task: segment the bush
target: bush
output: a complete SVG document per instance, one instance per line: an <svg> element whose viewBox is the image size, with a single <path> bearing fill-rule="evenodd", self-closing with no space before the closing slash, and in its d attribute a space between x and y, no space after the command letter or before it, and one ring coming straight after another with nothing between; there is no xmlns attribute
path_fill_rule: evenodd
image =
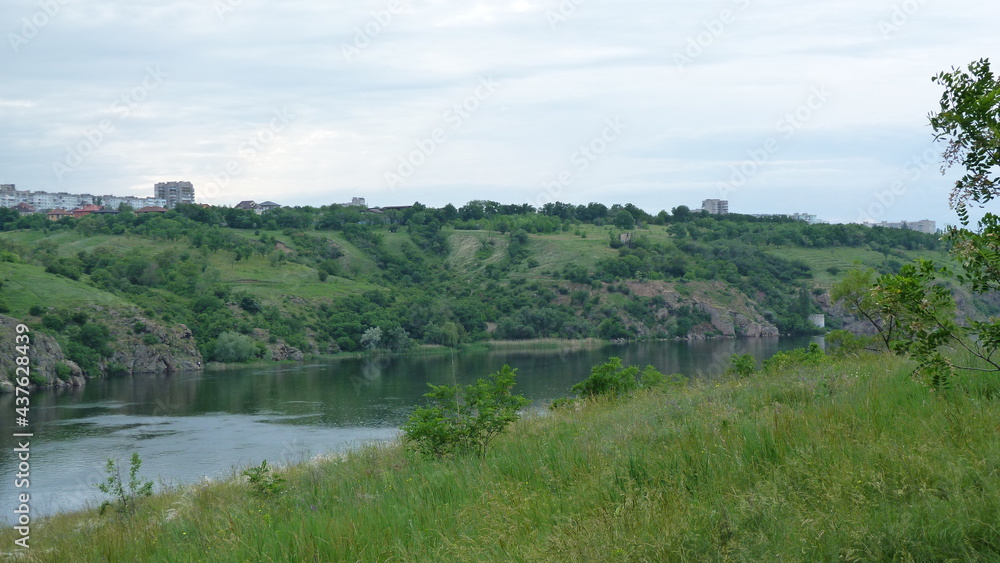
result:
<svg viewBox="0 0 1000 563"><path fill-rule="evenodd" d="M138 472L141 467L141 460L137 452L133 452L131 457L128 483L123 483L119 464L114 460L108 458L105 471L108 475L105 482L96 485L101 492L112 496L112 500L105 500L99 508L102 515L108 507L114 506L117 502L119 513L130 513L134 511L140 499L151 496L153 481L144 481L138 477Z"/></svg>
<svg viewBox="0 0 1000 563"><path fill-rule="evenodd" d="M730 357L730 366L727 370L727 374L734 374L740 377L748 377L756 372L757 368L757 361L751 354L745 354L739 355L735 354Z"/></svg>
<svg viewBox="0 0 1000 563"><path fill-rule="evenodd" d="M272 472L265 458L259 466L253 466L244 470L241 474L247 478L252 490L252 495L261 498L271 497L279 494L284 491L285 478Z"/></svg>
<svg viewBox="0 0 1000 563"><path fill-rule="evenodd" d="M795 349L785 352L779 352L763 362L763 368L768 371L775 372L785 369L794 365L815 365L821 363L827 359L827 356L817 343L810 343L808 348Z"/></svg>
<svg viewBox="0 0 1000 563"><path fill-rule="evenodd" d="M232 332L223 332L218 338L215 343L213 354L213 358L217 361L228 363L238 363L245 362L252 358L256 352L257 348L252 338L248 336Z"/></svg>
<svg viewBox="0 0 1000 563"><path fill-rule="evenodd" d="M61 362L55 365L55 373L57 378L62 381L68 381L71 375L72 371L69 365L63 362Z"/></svg>
<svg viewBox="0 0 1000 563"><path fill-rule="evenodd" d="M501 370L468 386L437 386L430 384L432 391L424 395L431 400L431 405L418 407L403 426L405 440L426 457L440 458L450 454L476 453L480 457L484 456L489 443L519 417L517 411L529 402L523 396L510 394L515 383L516 371L506 364Z"/></svg>
<svg viewBox="0 0 1000 563"><path fill-rule="evenodd" d="M650 387L662 384L666 381L666 377L652 366L648 365L641 374L639 368L634 366L625 366L619 357L611 357L606 363L592 367L590 376L585 380L573 386L572 391L584 397L591 396L606 395L617 396L624 395L641 387Z"/></svg>

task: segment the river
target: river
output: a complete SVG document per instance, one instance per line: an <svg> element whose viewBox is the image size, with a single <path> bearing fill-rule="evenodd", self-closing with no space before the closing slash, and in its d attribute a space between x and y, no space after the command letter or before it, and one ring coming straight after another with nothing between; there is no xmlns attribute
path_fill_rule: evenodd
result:
<svg viewBox="0 0 1000 563"><path fill-rule="evenodd" d="M570 387L587 376L591 367L615 355L631 366L652 364L665 374L680 373L695 377L719 376L733 353L749 353L763 360L777 351L807 345L811 340L779 338L614 344L575 350L538 350L524 349L376 358L354 358L165 375L91 381L83 388L45 391L31 395L30 490L14 488L17 462L11 430L0 434L0 445L6 453L0 459L0 521L10 522L18 493L30 492L32 517L98 504L104 497L94 485L104 479L107 458L119 459L127 480L128 460L134 450L143 460L141 476L155 480L157 488L226 477L253 463L285 464L394 437L414 405L421 403L428 384L469 383L508 364L518 370L516 393L524 394L539 409L553 399L569 395ZM14 396L0 395L0 413L13 420Z"/></svg>

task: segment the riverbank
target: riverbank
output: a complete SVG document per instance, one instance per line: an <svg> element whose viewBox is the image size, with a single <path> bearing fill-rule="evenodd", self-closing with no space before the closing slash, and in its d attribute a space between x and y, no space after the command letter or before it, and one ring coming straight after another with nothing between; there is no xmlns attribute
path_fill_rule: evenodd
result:
<svg viewBox="0 0 1000 563"><path fill-rule="evenodd" d="M238 480L192 485L147 499L131 517L93 511L61 515L33 523L30 551L19 551L22 561L100 560L156 561L221 560L327 561L429 560L765 560L806 561L839 559L970 560L1000 557L1000 532L994 524L1000 505L1000 441L995 426L1000 417L1000 385L994 376L963 377L946 393L934 393L907 377L909 365L889 356L866 356L724 381L702 381L655 391L622 401L597 400L518 422L483 458L424 461L396 444L368 448L283 469L284 492L271 498L255 498L249 485ZM3 552L11 554L16 533L7 529L0 533Z"/></svg>

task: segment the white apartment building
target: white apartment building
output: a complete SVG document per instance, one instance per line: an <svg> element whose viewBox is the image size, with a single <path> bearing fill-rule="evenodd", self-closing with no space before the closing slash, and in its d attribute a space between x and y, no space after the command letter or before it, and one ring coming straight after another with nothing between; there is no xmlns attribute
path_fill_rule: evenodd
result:
<svg viewBox="0 0 1000 563"><path fill-rule="evenodd" d="M702 204L702 210L714 215L721 215L728 214L728 200L712 199L705 199Z"/></svg>

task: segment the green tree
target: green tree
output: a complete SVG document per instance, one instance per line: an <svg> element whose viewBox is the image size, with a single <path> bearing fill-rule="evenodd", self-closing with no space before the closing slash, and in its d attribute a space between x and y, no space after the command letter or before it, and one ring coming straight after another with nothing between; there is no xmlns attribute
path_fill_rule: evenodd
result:
<svg viewBox="0 0 1000 563"><path fill-rule="evenodd" d="M613 220L613 224L618 228L624 230L630 230L635 228L636 222L634 216L628 211L623 209L615 214Z"/></svg>
<svg viewBox="0 0 1000 563"><path fill-rule="evenodd" d="M591 397L601 395L608 395L617 396L624 395L640 387L640 370L634 366L624 366L620 357L611 357L606 363L598 365L592 367L590 376L583 381L574 385L572 391L583 397ZM656 380L655 374L651 372L642 375L649 380ZM651 368L647 367L647 371Z"/></svg>
<svg viewBox="0 0 1000 563"><path fill-rule="evenodd" d="M958 214L962 227L950 227L945 237L951 242L953 257L963 266L956 279L978 294L1000 290L1000 217L988 211L975 229L970 229L967 204L970 200L982 205L997 197L1000 165L1000 83L991 71L989 61L984 59L971 63L967 70L957 69L934 76L933 80L945 89L940 101L940 111L930 114L930 123L935 133L935 140L947 144L944 154L945 167L961 165L966 172L950 192L950 203ZM1000 346L1000 320L956 322L954 296L939 281L951 272L928 261L919 261L914 265L904 266L899 273L881 276L873 285L870 302L882 319L893 319L896 328L889 344L895 352L911 356L919 363L914 375L922 375L935 387L946 386L955 368L991 372L1000 371L1000 361L994 357ZM962 349L979 361L956 366L953 357L942 352L945 347Z"/></svg>
<svg viewBox="0 0 1000 563"><path fill-rule="evenodd" d="M129 478L127 482L123 481L120 467L117 461L109 458L105 469L107 476L105 482L96 485L101 492L111 496L113 500L105 500L100 507L101 514L109 507L117 504L119 512L130 514L134 512L140 499L151 496L153 485L152 481L141 479L138 474L142 462L137 452L133 452L130 461Z"/></svg>
<svg viewBox="0 0 1000 563"><path fill-rule="evenodd" d="M511 389L515 386L516 370L506 365L499 371L466 387L428 384L433 390L425 395L431 400L429 405L417 408L402 428L406 440L425 456L438 458L451 454L475 453L481 457L485 454L489 443L519 417L518 411L529 402L523 396L511 394Z"/></svg>
<svg viewBox="0 0 1000 563"><path fill-rule="evenodd" d="M894 314L880 305L873 290L876 278L874 270L854 268L848 272L843 280L834 284L831 291L831 299L835 302L842 304L851 314L870 323L875 329L878 337L884 345L886 350L891 350L891 345L897 335L897 320Z"/></svg>
<svg viewBox="0 0 1000 563"><path fill-rule="evenodd" d="M236 363L245 362L252 358L257 352L257 348L252 338L248 336L232 332L222 332L215 343L213 356L216 361L231 363Z"/></svg>

